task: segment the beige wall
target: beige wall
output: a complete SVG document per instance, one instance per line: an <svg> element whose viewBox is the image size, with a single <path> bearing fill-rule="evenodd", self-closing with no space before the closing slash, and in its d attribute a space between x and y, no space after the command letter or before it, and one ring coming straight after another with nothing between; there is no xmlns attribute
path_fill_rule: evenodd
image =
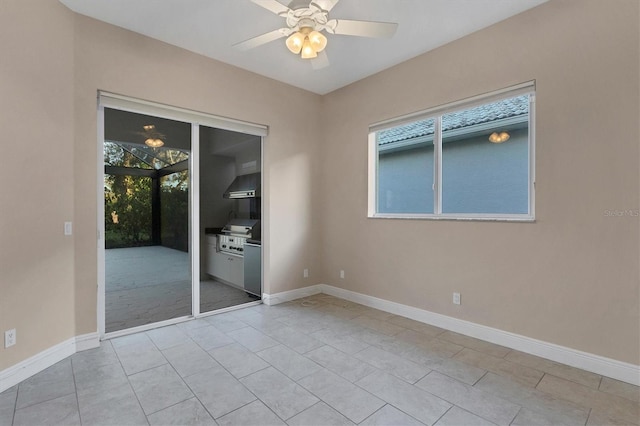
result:
<svg viewBox="0 0 640 426"><path fill-rule="evenodd" d="M270 129L264 151L265 235L265 292L275 293L322 282L620 360L638 364L639 226L637 217L606 218L605 209L639 209L638 91L638 3L634 0L618 0L616 8L603 1L553 1L537 8L323 97L321 97L73 13L55 1L1 0L0 7L0 125L5 158L1 169L0 330L18 328L18 346L0 350L0 371L74 336L96 331L97 238L97 142L96 95L98 89L268 125ZM537 80L537 220L536 224L367 220L367 128L370 123L533 79ZM461 291L464 304L454 309L450 302L452 291ZM63 221L74 220L74 237L63 237ZM310 268L311 278L302 279L302 268ZM346 280L338 279L338 269L346 269Z"/></svg>
<svg viewBox="0 0 640 426"><path fill-rule="evenodd" d="M0 172L4 184L0 196L2 213L0 331L15 327L18 332L18 345L8 349L0 348L0 371L69 338L97 331L97 183L98 169L96 96L98 89L270 126L264 145L265 217L263 231L269 242L265 247L265 291L271 294L303 286L302 271L316 259L316 246L306 243L315 238L311 183L318 180L319 130L320 96L241 70L130 32L72 13L57 1L1 0L0 5L0 77L0 119L5 160ZM74 220L74 237L63 237L63 222Z"/></svg>
<svg viewBox="0 0 640 426"><path fill-rule="evenodd" d="M3 339L0 345L0 371L25 358L75 336L74 309L74 238L63 234L64 221L74 221L73 70L73 14L55 2L40 2L13 0L2 0L0 6L0 116L2 164L0 168L0 296L0 335L10 328L17 329L17 345L5 350Z"/></svg>
<svg viewBox="0 0 640 426"><path fill-rule="evenodd" d="M639 221L637 217L604 217L605 209L639 209L639 63L638 2L634 0L604 1L553 1L328 95L324 97L323 190L320 206L323 282L370 295L639 365ZM498 223L367 219L367 127L371 123L535 79L537 84L536 105L536 223ZM450 303L454 290L462 293L462 306ZM344 281L339 278L340 268L347 272Z"/></svg>

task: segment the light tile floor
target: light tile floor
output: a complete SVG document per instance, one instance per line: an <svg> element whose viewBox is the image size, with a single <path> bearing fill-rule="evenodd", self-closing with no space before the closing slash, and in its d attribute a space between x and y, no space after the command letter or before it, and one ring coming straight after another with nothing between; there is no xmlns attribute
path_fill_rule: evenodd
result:
<svg viewBox="0 0 640 426"><path fill-rule="evenodd" d="M0 425L147 425L183 424L236 425L491 425L637 425L640 414L638 387L325 295L316 296L275 306L260 305L102 342L100 348L78 353L0 394Z"/></svg>

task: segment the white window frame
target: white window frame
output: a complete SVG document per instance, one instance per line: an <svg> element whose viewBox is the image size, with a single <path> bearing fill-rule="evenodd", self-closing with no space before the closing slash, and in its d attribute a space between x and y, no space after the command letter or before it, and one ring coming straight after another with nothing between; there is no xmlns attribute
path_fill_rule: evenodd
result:
<svg viewBox="0 0 640 426"><path fill-rule="evenodd" d="M469 220L535 222L535 80L514 86L421 111L376 123L370 125L368 137L368 218L396 219ZM484 104L514 97L521 95L529 95L529 129L528 153L529 157L528 168L528 212L521 214L477 213L442 213L442 144L441 117L445 114L470 108ZM434 208L434 213L381 213L377 212L378 200L378 162L379 156L376 132L425 119L435 119L434 146L434 174L433 178Z"/></svg>

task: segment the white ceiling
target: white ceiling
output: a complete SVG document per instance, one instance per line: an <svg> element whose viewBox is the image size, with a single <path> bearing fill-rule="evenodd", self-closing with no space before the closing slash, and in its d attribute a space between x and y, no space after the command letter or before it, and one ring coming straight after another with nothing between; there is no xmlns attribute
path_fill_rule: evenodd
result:
<svg viewBox="0 0 640 426"><path fill-rule="evenodd" d="M261 34L286 26L284 20L248 0L59 0L75 12L127 29L209 57L319 94L327 93L397 64L543 3L548 0L342 0L330 11L329 18L395 22L399 24L396 34L390 39L375 39L329 34L326 50L331 66L315 71L309 62L289 52L281 39L245 52L237 50L232 45ZM278 0L287 5L289 0Z"/></svg>

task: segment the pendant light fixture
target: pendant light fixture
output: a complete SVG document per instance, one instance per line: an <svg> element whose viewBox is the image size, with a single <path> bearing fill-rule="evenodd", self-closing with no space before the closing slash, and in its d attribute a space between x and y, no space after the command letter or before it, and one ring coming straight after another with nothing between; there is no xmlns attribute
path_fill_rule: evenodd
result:
<svg viewBox="0 0 640 426"><path fill-rule="evenodd" d="M164 141L160 138L164 136L155 130L155 124L143 125L144 134L147 138L145 141L145 145L154 148L162 147L164 145Z"/></svg>

